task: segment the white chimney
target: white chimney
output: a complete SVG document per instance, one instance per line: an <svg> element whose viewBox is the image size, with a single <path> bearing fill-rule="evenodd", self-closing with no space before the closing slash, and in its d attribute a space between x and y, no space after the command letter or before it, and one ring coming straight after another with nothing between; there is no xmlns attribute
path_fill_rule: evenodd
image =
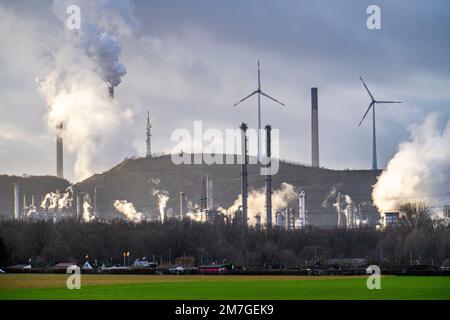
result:
<svg viewBox="0 0 450 320"><path fill-rule="evenodd" d="M306 226L306 217L305 198L305 192L303 191L301 191L299 195L299 212L300 228L305 228Z"/></svg>
<svg viewBox="0 0 450 320"><path fill-rule="evenodd" d="M19 184L18 183L14 183L14 219L16 220L20 220L19 200L20 194Z"/></svg>

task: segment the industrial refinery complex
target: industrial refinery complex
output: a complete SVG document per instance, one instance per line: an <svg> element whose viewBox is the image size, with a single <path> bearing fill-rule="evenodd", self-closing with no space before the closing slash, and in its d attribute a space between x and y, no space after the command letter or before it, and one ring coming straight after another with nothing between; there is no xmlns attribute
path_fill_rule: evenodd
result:
<svg viewBox="0 0 450 320"><path fill-rule="evenodd" d="M355 202L350 195L334 187L320 199L323 208L328 207L328 219L314 224L314 214L324 214L308 208L309 196L302 186L308 187L302 180L299 185L293 185L286 182L279 183L280 190L275 190L277 200L274 206L272 197L274 193L272 181L277 175L271 173L272 146L270 125L265 125L265 130L261 130L261 95L285 108L283 103L273 98L261 90L260 65L258 60L258 89L234 105L234 107L254 95L258 96L258 118L257 153L256 158L248 156L248 145L247 126L245 122L239 126L241 137L241 154L235 156L240 162L240 189L232 192L236 197L233 203L220 203L214 199L225 191L214 188L214 171L196 177L196 181L201 180L200 187L196 186L197 194L183 189L171 193L159 187L164 184L164 177L151 177L152 189L148 196L148 205L138 204L136 209L135 204L116 192L117 199L99 207L103 194L99 187L95 185L90 190L80 187L80 183L69 185L63 190L56 190L39 195L21 192L20 182L14 182L11 191L13 195L13 212L3 212L3 218L28 221L60 221L66 219L74 219L81 222L104 221L120 218L134 222L151 221L163 222L169 219L188 219L199 222L213 222L219 219L230 223L265 229L279 228L288 230L301 229L311 226L333 228L356 228L371 225L382 229L398 223L400 213L398 209L377 212L371 204L371 184L364 201ZM319 98L318 88L314 87L311 92L311 163L308 167L312 170L321 170L319 160ZM372 100L360 124L372 108L373 114L373 167L367 174L372 184L380 173L377 164L375 120L375 107L377 103L401 103L397 101L376 101L361 77L361 81ZM264 168L269 174L263 175L264 187L250 195L251 201L259 203L249 207L249 166ZM56 177L63 179L64 157L63 137L64 123L59 123L57 127L56 148ZM146 148L144 160L147 166L152 166L153 159L152 152L150 111L148 111L145 126L145 136ZM449 222L449 209L444 207L443 222L446 226ZM114 87L108 86L109 99L114 99ZM266 151L261 150L263 135L264 131ZM289 190L284 195L281 189L287 186ZM181 167L174 165L173 170L177 171ZM379 215L379 219L373 219L374 215ZM172 206L167 205L171 198ZM117 214L111 215L111 210ZM187 194L193 196L188 199Z"/></svg>

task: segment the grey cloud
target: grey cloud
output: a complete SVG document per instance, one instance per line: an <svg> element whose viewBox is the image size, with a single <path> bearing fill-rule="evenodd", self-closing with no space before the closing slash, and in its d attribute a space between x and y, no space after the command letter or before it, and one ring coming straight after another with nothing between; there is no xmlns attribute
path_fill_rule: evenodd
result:
<svg viewBox="0 0 450 320"><path fill-rule="evenodd" d="M422 1L377 1L382 10L382 31L369 31L365 26L367 1L255 1L135 1L136 13L142 24L140 35L124 41L122 60L129 72L115 92L121 104L134 110L134 123L128 130L129 138L143 151L145 113L149 108L153 119L153 145L155 151L168 150L171 131L179 127L192 128L193 120L204 120L206 127L235 128L244 120L251 126L256 126L256 100L250 100L236 109L231 108L232 104L256 87L256 60L261 59L263 88L287 104L285 110L263 101L263 121L281 129L281 157L306 163L310 161L309 146L309 88L319 86L321 165L334 168L370 168L371 151L370 120L360 129L357 125L369 100L357 76L363 74L375 95L385 98L406 100L403 106L388 106L378 113L379 162L384 166L396 151L398 143L408 138L407 126L422 121L427 114L437 110L445 118L449 118L448 106L450 99L446 85L450 80L448 31L450 27L449 7L445 1L434 1L432 5ZM45 108L32 80L25 85L18 80L25 72L26 66L42 60L36 51L33 57L22 57L21 68L12 68L0 81L0 87L2 120L27 128L30 134L48 135L42 119ZM43 19L57 31L58 26L46 2L42 5L21 1L9 4L18 16L24 18L32 17L30 25L39 25ZM7 166L1 166L6 173L20 173L23 167L14 167L9 150L17 151L17 144L2 142L3 156L8 157ZM23 119L22 112L9 112L17 105L11 92L18 90L26 92L22 105L29 105L29 119ZM24 34L36 42L48 42L48 48L36 50L51 52L53 45L50 34ZM39 167L53 168L53 157L47 155L39 160ZM8 47L13 47L13 38L1 33ZM9 58L0 55L0 65L9 65ZM53 145L41 147L51 155ZM30 80L36 75L37 69L31 68Z"/></svg>

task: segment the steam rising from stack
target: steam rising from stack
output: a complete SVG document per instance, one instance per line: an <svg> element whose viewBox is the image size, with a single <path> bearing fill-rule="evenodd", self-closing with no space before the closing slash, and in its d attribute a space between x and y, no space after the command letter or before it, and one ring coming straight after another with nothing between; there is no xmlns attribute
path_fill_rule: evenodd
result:
<svg viewBox="0 0 450 320"><path fill-rule="evenodd" d="M95 220L95 215L93 214L91 209L92 209L91 201L90 197L88 193L85 193L84 195L83 206L83 210L82 221L86 223L88 223L94 220Z"/></svg>
<svg viewBox="0 0 450 320"><path fill-rule="evenodd" d="M137 223L141 222L144 218L144 214L140 212L137 212L137 211L132 203L125 200L115 200L114 204L113 205L117 211L121 213L125 216L127 220Z"/></svg>
<svg viewBox="0 0 450 320"><path fill-rule="evenodd" d="M169 199L170 199L167 191L162 190L153 190L153 196L155 196L157 200L160 214L160 220L163 224L166 218L166 206Z"/></svg>
<svg viewBox="0 0 450 320"><path fill-rule="evenodd" d="M39 80L41 92L45 97L49 106L46 117L49 130L55 134L58 127L64 122L64 130L60 136L64 141L68 151L76 155L74 170L77 179L81 180L106 167L122 158L123 154L118 155L116 151L127 152L131 143L123 140L126 135L122 134L121 129L123 122L130 121L132 115L130 110L124 111L119 109L117 101L112 100L107 93L107 86L111 90L121 82L121 77L126 74L126 70L119 60L121 47L118 39L130 35L138 24L132 13L134 7L130 1L117 1L111 0L97 1L79 0L77 1L55 1L53 5L54 12L61 21L63 27L67 18L66 9L68 5L76 4L80 6L81 12L81 30L72 30L66 29L66 42L55 52L53 67L49 73Z"/></svg>
<svg viewBox="0 0 450 320"><path fill-rule="evenodd" d="M64 193L58 191L47 193L41 203L40 208L46 211L56 211L61 212L62 210L70 208L72 206L73 198L73 189L69 186Z"/></svg>
<svg viewBox="0 0 450 320"><path fill-rule="evenodd" d="M281 188L273 192L272 199L272 212L275 212L283 210L287 207L289 203L296 200L298 196L298 194L295 190L294 186L285 182L281 184ZM248 217L248 224L254 226L256 222L256 213L265 212L266 200L266 190L262 188L258 190L253 190L249 193L248 198L248 211L251 213ZM242 195L239 195L232 206L227 209L227 214L230 215L237 211L241 205L242 199ZM265 215L261 215L260 218L263 225L267 224ZM273 214L272 216L272 221L274 219Z"/></svg>
<svg viewBox="0 0 450 320"><path fill-rule="evenodd" d="M450 120L442 131L439 127L438 114L433 114L428 117L423 124L410 126L410 140L399 145L399 150L388 164L387 168L379 178L373 190L372 196L374 203L381 212L393 210L397 210L402 203L410 201L424 201L433 206L440 206L447 205L450 201Z"/></svg>

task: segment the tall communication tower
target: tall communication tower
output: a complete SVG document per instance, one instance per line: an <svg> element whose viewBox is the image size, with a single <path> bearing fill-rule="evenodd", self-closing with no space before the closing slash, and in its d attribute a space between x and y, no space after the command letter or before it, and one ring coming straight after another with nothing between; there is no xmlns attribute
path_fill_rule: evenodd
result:
<svg viewBox="0 0 450 320"><path fill-rule="evenodd" d="M150 131L152 126L151 126L149 114L149 110L147 116L146 134L146 147L147 145L146 153L146 157L151 157L151 131Z"/></svg>

